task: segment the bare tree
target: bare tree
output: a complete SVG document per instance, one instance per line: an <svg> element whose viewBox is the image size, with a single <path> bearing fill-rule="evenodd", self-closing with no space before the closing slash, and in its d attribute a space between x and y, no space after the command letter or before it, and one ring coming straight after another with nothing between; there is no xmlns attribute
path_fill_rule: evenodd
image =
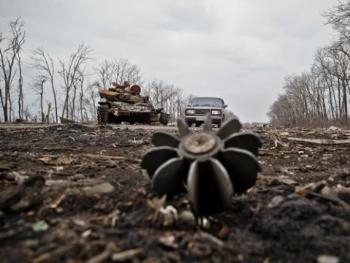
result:
<svg viewBox="0 0 350 263"><path fill-rule="evenodd" d="M47 81L46 76L39 75L35 81L33 88L35 92L39 95L40 99L40 110L41 122L45 122L45 116L43 107L44 91L44 83Z"/></svg>
<svg viewBox="0 0 350 263"><path fill-rule="evenodd" d="M79 93L79 109L80 117L80 121L83 122L85 121L84 116L84 103L83 105L84 99L84 76L82 73L81 76L79 83L80 90Z"/></svg>
<svg viewBox="0 0 350 263"><path fill-rule="evenodd" d="M112 85L113 77L112 68L113 70L113 64L112 62L108 60L104 60L99 66L96 70L97 71L99 86L105 87L109 87Z"/></svg>
<svg viewBox="0 0 350 263"><path fill-rule="evenodd" d="M112 78L114 82L118 83L122 83L126 81L132 84L138 83L136 84L141 85L141 77L140 70L138 66L134 64L131 64L128 60L124 59L119 59L121 60L115 60L112 65Z"/></svg>
<svg viewBox="0 0 350 263"><path fill-rule="evenodd" d="M0 32L0 65L2 78L4 79L4 88L0 87L0 98L4 116L4 122L11 120L11 110L12 106L11 93L12 82L15 75L15 64L16 58L20 57L20 52L25 41L25 37L24 24L21 18L17 18L17 19L9 23L11 34L10 38L7 39L7 45L4 47L1 46L5 39ZM23 92L21 89L21 93L23 96ZM19 87L22 89L22 86ZM23 101L20 102L23 103Z"/></svg>
<svg viewBox="0 0 350 263"><path fill-rule="evenodd" d="M85 63L89 60L89 55L91 52L89 48L83 44L80 44L77 50L71 54L69 59L67 63L60 60L60 65L61 69L60 69L59 73L63 80L64 86L65 98L63 107L61 117L66 117L67 119L73 116L74 112L70 112L70 108L74 108L75 102L75 98L71 102L70 98L72 90L75 91L76 84L79 80L80 72L82 72L82 68ZM73 96L76 93L74 92Z"/></svg>
<svg viewBox="0 0 350 263"><path fill-rule="evenodd" d="M184 109L194 95L186 95L182 89L174 87L173 85L169 85L162 81L153 81L147 85L143 92L147 96L148 96L153 105L158 108L163 108L166 112L171 114L172 118L176 118L182 115Z"/></svg>
<svg viewBox="0 0 350 263"><path fill-rule="evenodd" d="M31 56L32 62L32 66L37 70L38 70L40 75L45 76L50 83L53 96L54 103L55 121L57 124L58 120L58 116L57 93L54 83L55 71L54 62L51 56L47 54L46 54L44 50L40 48L37 48L33 53L32 58Z"/></svg>
<svg viewBox="0 0 350 263"><path fill-rule="evenodd" d="M23 84L23 80L22 65L20 53L17 54L18 73L19 74L18 79L18 115L19 119L23 119L24 109L24 103Z"/></svg>
<svg viewBox="0 0 350 263"><path fill-rule="evenodd" d="M292 76L286 79L284 87L285 92L273 103L268 114L272 122L277 124L293 126L298 125L323 125L331 123L335 123L341 125L349 125L350 95L350 0L339 0L338 5L326 14L328 21L340 34L339 38L330 45L320 49L316 52L315 59L310 71L299 75Z"/></svg>
<svg viewBox="0 0 350 263"><path fill-rule="evenodd" d="M98 79L100 86L105 87L111 86L113 82L120 84L127 82L131 84L135 84L142 85L142 80L140 68L136 64L131 64L128 60L124 59L120 59L118 60L104 60L99 66L96 70L97 71Z"/></svg>
<svg viewBox="0 0 350 263"><path fill-rule="evenodd" d="M327 23L332 25L334 29L338 31L340 35L341 40L345 40L349 41L350 39L350 2L347 0L338 0L338 4L331 10L324 15L328 18L328 19Z"/></svg>
<svg viewBox="0 0 350 263"><path fill-rule="evenodd" d="M98 82L94 82L94 83L89 84L86 89L86 91L88 94L87 98L84 98L83 101L83 105L89 109L89 112L92 120L96 120L97 116L96 101L98 97L98 92L97 94L96 87L100 86ZM87 116L87 113L86 114Z"/></svg>

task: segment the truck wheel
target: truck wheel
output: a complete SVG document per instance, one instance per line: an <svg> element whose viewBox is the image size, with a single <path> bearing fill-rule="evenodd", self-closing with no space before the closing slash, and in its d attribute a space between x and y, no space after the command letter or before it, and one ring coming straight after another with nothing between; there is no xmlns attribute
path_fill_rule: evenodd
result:
<svg viewBox="0 0 350 263"><path fill-rule="evenodd" d="M162 112L160 113L160 117L159 119L160 123L166 126L168 123L170 118L170 114L169 114Z"/></svg>
<svg viewBox="0 0 350 263"><path fill-rule="evenodd" d="M97 118L98 124L104 124L108 123L109 119L108 106L106 105L100 105L102 106L98 106L97 113Z"/></svg>
<svg viewBox="0 0 350 263"><path fill-rule="evenodd" d="M203 122L196 122L195 125L196 127L200 127L202 123Z"/></svg>
<svg viewBox="0 0 350 263"><path fill-rule="evenodd" d="M186 122L189 128L190 127L191 127L193 123L190 121L186 121Z"/></svg>
<svg viewBox="0 0 350 263"><path fill-rule="evenodd" d="M220 128L222 123L222 121L220 121L217 123L217 127Z"/></svg>

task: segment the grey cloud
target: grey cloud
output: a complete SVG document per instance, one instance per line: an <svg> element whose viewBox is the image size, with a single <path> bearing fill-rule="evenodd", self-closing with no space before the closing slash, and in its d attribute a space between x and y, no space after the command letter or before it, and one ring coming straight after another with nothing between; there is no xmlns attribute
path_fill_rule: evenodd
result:
<svg viewBox="0 0 350 263"><path fill-rule="evenodd" d="M317 48L327 45L332 39L329 27L324 26L324 19L319 15L334 5L334 0L230 0L127 0L0 0L0 32L4 31L8 22L19 15L26 22L27 38L25 49L28 58L32 50L38 47L43 47L55 58L66 58L82 40L94 50L92 67L104 58L127 58L141 67L145 80L160 79L182 88L188 93L203 95L212 95L223 96L229 106L243 121L266 120L266 113L270 105L282 89L283 79L287 74L296 73L308 69L312 62L313 55Z"/></svg>

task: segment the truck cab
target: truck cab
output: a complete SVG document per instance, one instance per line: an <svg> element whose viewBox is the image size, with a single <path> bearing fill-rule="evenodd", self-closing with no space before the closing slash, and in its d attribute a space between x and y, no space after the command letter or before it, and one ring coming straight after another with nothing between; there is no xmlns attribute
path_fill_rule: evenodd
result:
<svg viewBox="0 0 350 263"><path fill-rule="evenodd" d="M196 97L191 100L189 105L185 109L185 120L189 127L195 124L197 128L204 122L208 113L210 114L212 119L212 123L218 125L216 126L221 127L221 125L225 119L225 109L227 106L222 98L216 97Z"/></svg>

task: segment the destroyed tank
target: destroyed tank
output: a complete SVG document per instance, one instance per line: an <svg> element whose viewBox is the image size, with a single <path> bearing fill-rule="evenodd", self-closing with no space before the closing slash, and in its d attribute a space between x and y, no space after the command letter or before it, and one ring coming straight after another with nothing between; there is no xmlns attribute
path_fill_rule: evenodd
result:
<svg viewBox="0 0 350 263"><path fill-rule="evenodd" d="M164 112L162 108L156 109L149 100L147 96L140 96L141 88L137 85L130 85L126 82L123 83L125 84L121 85L114 83L112 88L99 88L99 92L101 99L97 111L97 119L99 124L114 123L119 123L126 122L132 124L136 123L165 125L169 122L170 115Z"/></svg>

